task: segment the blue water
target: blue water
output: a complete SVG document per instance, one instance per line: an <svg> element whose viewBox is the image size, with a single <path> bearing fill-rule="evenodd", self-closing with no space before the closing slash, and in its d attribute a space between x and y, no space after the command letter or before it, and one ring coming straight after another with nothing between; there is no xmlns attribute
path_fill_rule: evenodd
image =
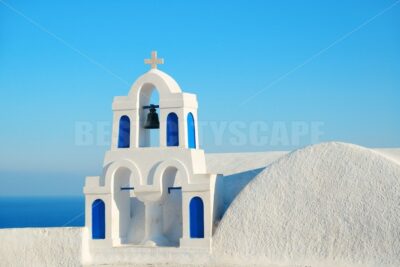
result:
<svg viewBox="0 0 400 267"><path fill-rule="evenodd" d="M80 197L0 197L0 228L41 227L78 227L84 225L84 196Z"/></svg>

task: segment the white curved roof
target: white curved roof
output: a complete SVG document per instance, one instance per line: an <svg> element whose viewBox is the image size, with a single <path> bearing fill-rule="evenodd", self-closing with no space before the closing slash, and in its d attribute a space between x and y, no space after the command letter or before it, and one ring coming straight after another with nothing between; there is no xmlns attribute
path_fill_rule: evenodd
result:
<svg viewBox="0 0 400 267"><path fill-rule="evenodd" d="M149 84L157 88L159 92L161 98L169 94L180 93L182 92L180 87L177 83L172 77L165 73L157 69L152 69L141 76L136 80L132 86L128 95L130 97L136 97L139 92L141 88L147 84Z"/></svg>
<svg viewBox="0 0 400 267"><path fill-rule="evenodd" d="M140 105L140 99L149 99L152 91L155 87L159 93L160 105L164 108L173 107L175 108L180 107L197 108L197 99L195 94L183 93L177 82L169 75L157 69L151 69L151 70L139 77L131 87L128 96L118 96L114 98L113 106L113 110L137 109Z"/></svg>
<svg viewBox="0 0 400 267"><path fill-rule="evenodd" d="M400 165L372 150L353 145L341 143L323 143L290 153L271 165L246 186L228 209L219 225L213 238L213 251L216 261L229 262L233 264L287 265L332 266L400 266Z"/></svg>

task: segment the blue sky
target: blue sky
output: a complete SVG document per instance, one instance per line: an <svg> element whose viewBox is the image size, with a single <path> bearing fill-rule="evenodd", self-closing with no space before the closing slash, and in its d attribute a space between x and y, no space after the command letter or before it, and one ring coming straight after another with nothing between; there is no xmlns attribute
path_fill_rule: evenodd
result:
<svg viewBox="0 0 400 267"><path fill-rule="evenodd" d="M114 95L127 95L131 83L149 68L142 63L154 48L167 63L159 68L174 77L184 90L198 95L203 147L207 152L290 150L318 141L338 140L370 147L400 147L400 3L394 1L153 1L31 1L0 0L0 102L1 108L0 195L80 194L85 175L100 174L104 153L108 148L107 142L97 140L88 145L77 145L76 126L82 122L107 131L112 119L111 104ZM297 142L267 142L262 144L251 142L257 137L256 122L264 123L268 128L260 132L270 138L274 129L287 130L290 141L293 134L293 122L309 127ZM311 138L313 125L319 125L320 134L317 141ZM109 140L106 133L100 137Z"/></svg>

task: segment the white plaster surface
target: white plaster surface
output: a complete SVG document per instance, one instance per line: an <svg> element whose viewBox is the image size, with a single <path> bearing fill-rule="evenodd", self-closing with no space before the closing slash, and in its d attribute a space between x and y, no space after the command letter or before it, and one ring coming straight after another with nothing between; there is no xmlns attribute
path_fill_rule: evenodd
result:
<svg viewBox="0 0 400 267"><path fill-rule="evenodd" d="M149 248L121 247L116 249L121 252L122 258L131 258L133 253L143 260L131 265L120 261L108 266L275 266L334 266L371 267L400 266L400 160L400 149L376 149L375 151L353 145L338 143L327 143L305 148L287 155L287 152L238 153L207 155L208 171L225 174L223 190L227 205L234 200L226 212L213 238L212 255L199 251L192 253L188 249L168 248L153 250ZM25 228L23 229L0 229L0 266L81 266L81 228ZM245 187L235 200L234 196ZM153 260L151 264L145 264L149 260ZM104 255L110 257L117 255Z"/></svg>
<svg viewBox="0 0 400 267"><path fill-rule="evenodd" d="M206 154L206 163L208 172L222 174L226 176L237 174L262 168L264 168L270 164L288 153L289 152L283 151L271 151L267 152L258 152L236 153L216 153Z"/></svg>
<svg viewBox="0 0 400 267"><path fill-rule="evenodd" d="M340 143L325 143L296 151L278 160L249 183L237 197L226 212L213 238L213 258L225 264L254 264L265 265L272 264L312 266L400 266L400 166L395 162L372 150L353 145Z"/></svg>
<svg viewBox="0 0 400 267"><path fill-rule="evenodd" d="M375 151L392 160L398 162L396 163L400 164L400 148L386 148L382 149L383 148L379 149L374 149Z"/></svg>
<svg viewBox="0 0 400 267"><path fill-rule="evenodd" d="M81 228L23 228L19 229L0 229L0 266L9 267L30 267L79 266L81 261Z"/></svg>

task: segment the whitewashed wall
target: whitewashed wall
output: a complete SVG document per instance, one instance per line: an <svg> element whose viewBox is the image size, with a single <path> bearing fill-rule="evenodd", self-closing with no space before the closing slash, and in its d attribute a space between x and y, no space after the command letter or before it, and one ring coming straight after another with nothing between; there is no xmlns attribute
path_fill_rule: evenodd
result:
<svg viewBox="0 0 400 267"><path fill-rule="evenodd" d="M0 266L37 267L44 267L69 266L67 267L81 266L81 234L82 228L21 228L17 229L0 229Z"/></svg>

